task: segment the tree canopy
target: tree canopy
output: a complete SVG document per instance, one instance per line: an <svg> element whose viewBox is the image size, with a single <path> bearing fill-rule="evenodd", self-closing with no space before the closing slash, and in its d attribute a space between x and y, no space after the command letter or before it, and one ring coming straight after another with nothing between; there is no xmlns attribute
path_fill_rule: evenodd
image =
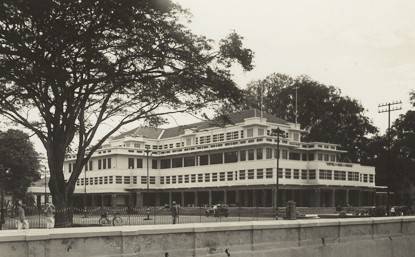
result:
<svg viewBox="0 0 415 257"><path fill-rule="evenodd" d="M341 94L340 90L332 86L328 86L313 80L308 77L304 76L293 78L287 75L275 73L268 76L265 79L251 82L247 87L245 108L254 107L260 109L262 95L262 107L264 111L274 114L290 122L295 122L296 113L295 98L297 90L298 116L298 121L302 126L302 128L310 132L304 136L304 140L309 141L318 141L336 143L341 145L344 149L348 151L348 159L352 161L359 161L365 154L365 147L369 141L368 136L377 132L377 128L373 126L370 120L365 114L365 110L361 104L357 101Z"/></svg>
<svg viewBox="0 0 415 257"><path fill-rule="evenodd" d="M252 69L253 51L242 47L242 37L235 33L220 41L217 50L212 41L192 33L182 21L189 14L178 5L168 0L131 0L117 1L99 0L95 1L81 0L38 0L34 1L6 0L0 5L0 114L33 131L40 139L46 149L51 176L49 186L57 207L69 205L76 181L84 165L101 144L122 127L138 120L158 122L160 115L177 112L194 111L216 101L238 101L242 95L232 79L230 68L237 61L245 71ZM77 157L71 177L65 183L63 175L63 161L70 146ZM96 134L104 125L112 128L98 140Z"/></svg>
<svg viewBox="0 0 415 257"><path fill-rule="evenodd" d="M5 186L5 190L15 198L23 199L28 187L30 186L32 182L37 180L41 177L38 172L39 164L38 155L29 139L29 136L25 133L19 130L10 129L6 131L0 131L0 163L3 167L0 167L0 176ZM8 174L4 173L6 169L10 170Z"/></svg>

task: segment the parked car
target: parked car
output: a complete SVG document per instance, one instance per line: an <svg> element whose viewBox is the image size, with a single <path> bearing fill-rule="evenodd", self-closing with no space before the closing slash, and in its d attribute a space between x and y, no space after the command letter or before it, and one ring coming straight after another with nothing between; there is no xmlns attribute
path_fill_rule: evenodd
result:
<svg viewBox="0 0 415 257"><path fill-rule="evenodd" d="M205 214L207 217L211 216L218 217L225 216L223 217L228 217L229 213L228 207L226 205L222 204L217 204L210 207L205 210Z"/></svg>

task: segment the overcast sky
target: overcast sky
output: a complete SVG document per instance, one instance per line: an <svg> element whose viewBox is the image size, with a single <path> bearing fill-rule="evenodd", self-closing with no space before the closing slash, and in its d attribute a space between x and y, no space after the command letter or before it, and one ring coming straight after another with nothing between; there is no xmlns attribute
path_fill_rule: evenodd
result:
<svg viewBox="0 0 415 257"><path fill-rule="evenodd" d="M184 7L189 9L193 15L190 27L195 33L204 35L217 41L234 30L245 37L246 46L255 52L255 70L245 73L236 71L235 80L244 88L249 81L263 78L273 72L285 73L294 76L305 74L320 82L338 87L342 90L343 94L359 100L368 111L367 114L382 131L387 127L387 114L378 114L378 104L388 101L403 100L402 113L409 108L409 91L415 88L415 0L409 0L313 0L293 0L289 1L275 0L258 0L254 1L238 0L175 0ZM394 113L391 118L396 118L399 113Z"/></svg>

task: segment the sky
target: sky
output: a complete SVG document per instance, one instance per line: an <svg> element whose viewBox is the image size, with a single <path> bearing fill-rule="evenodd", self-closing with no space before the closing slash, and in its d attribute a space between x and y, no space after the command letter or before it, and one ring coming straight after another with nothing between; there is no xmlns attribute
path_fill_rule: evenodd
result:
<svg viewBox="0 0 415 257"><path fill-rule="evenodd" d="M387 126L387 114L378 114L378 105L387 102L401 100L403 110L392 113L392 121L410 108L409 99L409 91L415 89L415 0L293 0L289 1L275 0L173 0L189 10L193 14L192 23L188 25L193 32L207 37L217 42L231 32L235 31L244 37L244 45L255 52L254 71L244 72L240 69L234 69L234 78L240 87L244 88L248 82L264 78L274 72L283 73L293 76L306 75L322 83L340 88L343 94L358 100L367 110L366 114L383 134ZM181 125L199 121L193 117L186 115L180 115L170 118L170 126ZM38 140L34 139L36 147L41 153L45 151Z"/></svg>
<svg viewBox="0 0 415 257"><path fill-rule="evenodd" d="M243 88L252 80L262 79L274 72L283 73L294 76L307 75L322 83L340 88L343 94L358 100L367 110L367 114L382 133L387 127L387 114L378 114L378 104L401 100L403 111L391 113L392 121L410 108L409 93L415 86L415 1L411 0L312 0L293 0L289 1L275 0L258 0L254 1L238 0L175 0L193 14L192 23L188 25L194 33L201 34L218 41L234 30L243 36L245 45L255 52L255 69L247 73L235 68L235 81ZM186 117L177 119L179 123L187 123Z"/></svg>

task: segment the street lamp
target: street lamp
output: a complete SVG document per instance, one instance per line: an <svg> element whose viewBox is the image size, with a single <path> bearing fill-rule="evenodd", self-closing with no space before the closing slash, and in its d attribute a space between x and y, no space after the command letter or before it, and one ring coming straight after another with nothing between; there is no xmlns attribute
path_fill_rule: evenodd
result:
<svg viewBox="0 0 415 257"><path fill-rule="evenodd" d="M272 129L271 132L271 136L277 136L277 147L276 152L277 150L276 161L276 176L275 195L274 203L275 211L275 218L278 219L278 199L279 181L279 173L278 175L279 170L279 166L280 150L280 136L284 131L277 127L276 129Z"/></svg>
<svg viewBox="0 0 415 257"><path fill-rule="evenodd" d="M1 166L0 167L1 168L0 170L2 174L0 175L1 183L1 197L0 202L1 200L0 209L1 207L0 222L0 230L4 229L3 228L3 224L5 223L5 216L4 203L4 199L6 180L7 178L10 173L10 169L6 169ZM4 175L3 173L4 170Z"/></svg>
<svg viewBox="0 0 415 257"><path fill-rule="evenodd" d="M147 171L146 178L146 187L147 197L149 197L149 154L151 153L151 149L150 151L149 146L146 146L146 149L144 151L146 154L146 173Z"/></svg>

